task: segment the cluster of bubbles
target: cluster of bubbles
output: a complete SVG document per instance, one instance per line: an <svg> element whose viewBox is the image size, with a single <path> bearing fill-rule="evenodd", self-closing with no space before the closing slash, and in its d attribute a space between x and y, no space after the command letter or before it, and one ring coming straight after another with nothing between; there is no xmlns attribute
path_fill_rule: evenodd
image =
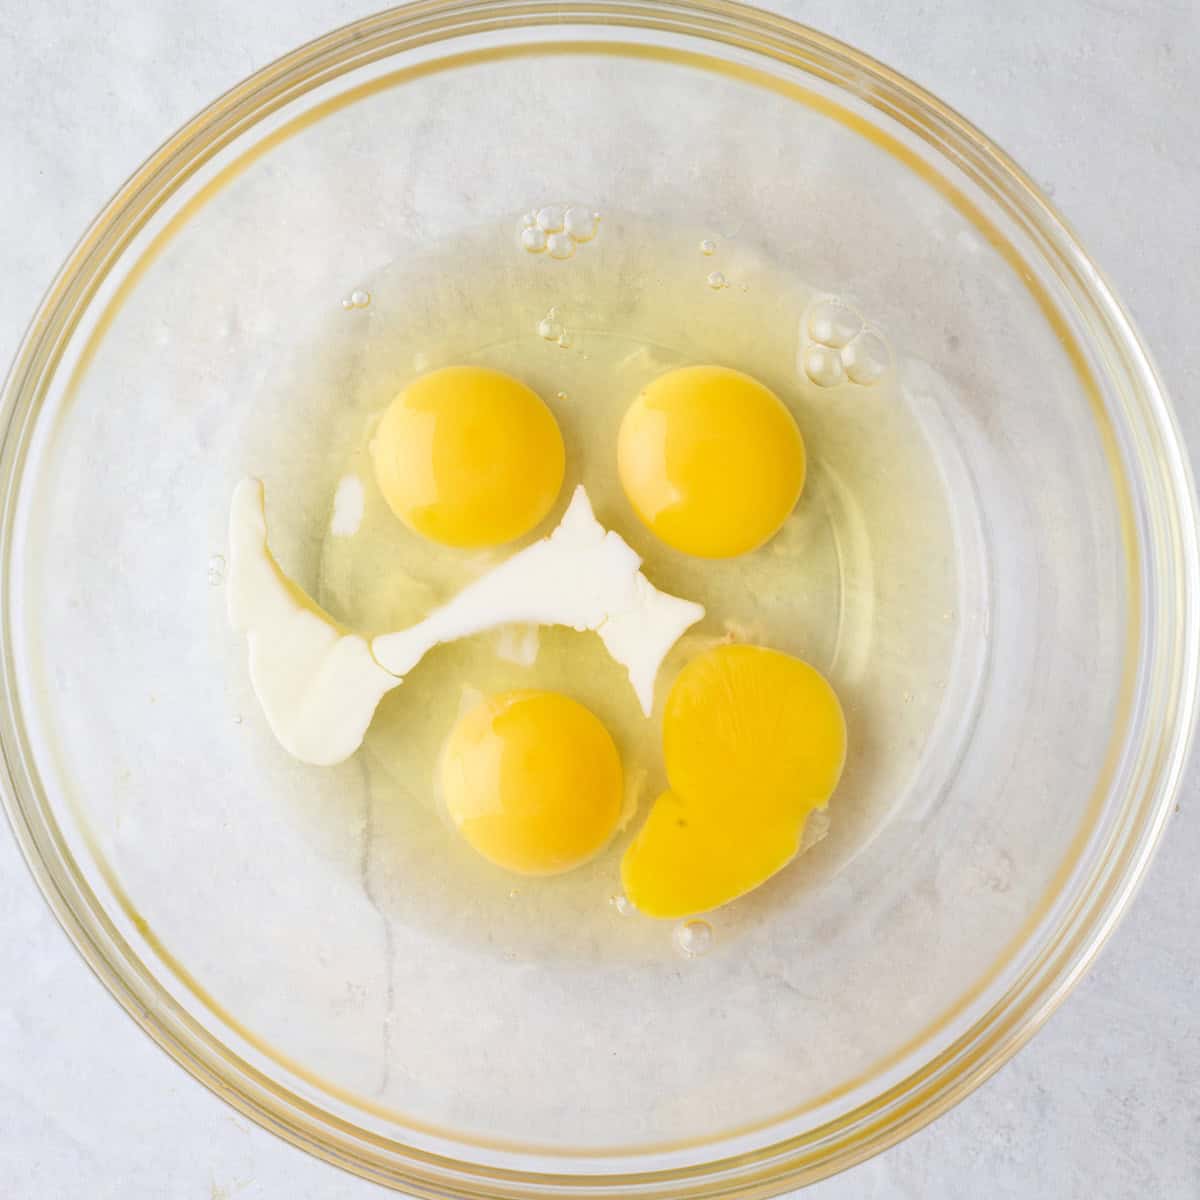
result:
<svg viewBox="0 0 1200 1200"><path fill-rule="evenodd" d="M536 210L531 210L522 216L520 239L522 247L531 254L547 253L552 259L565 260L573 256L578 245L594 240L599 228L600 213L583 206L548 205Z"/></svg>
<svg viewBox="0 0 1200 1200"><path fill-rule="evenodd" d="M361 289L353 291L349 296L342 298L341 305L344 310L363 309L369 306L371 299L370 292Z"/></svg>
<svg viewBox="0 0 1200 1200"><path fill-rule="evenodd" d="M811 382L822 388L835 387L847 382L866 387L874 385L884 376L892 363L888 346L877 333L866 328L862 314L838 299L829 298L820 301L810 309L802 329L799 363L801 369Z"/></svg>
<svg viewBox="0 0 1200 1200"><path fill-rule="evenodd" d="M536 330L538 336L547 341L556 343L559 347L565 349L570 346L570 336L559 316L557 307L551 307L543 318L537 323Z"/></svg>

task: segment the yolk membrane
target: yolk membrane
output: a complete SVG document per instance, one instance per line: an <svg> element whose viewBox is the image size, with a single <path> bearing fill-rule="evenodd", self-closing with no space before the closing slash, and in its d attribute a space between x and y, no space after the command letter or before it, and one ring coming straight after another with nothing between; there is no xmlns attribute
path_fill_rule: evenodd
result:
<svg viewBox="0 0 1200 1200"><path fill-rule="evenodd" d="M592 712L568 696L554 692L523 690L494 695L465 714L454 727L442 755L441 778L443 797L454 824L475 850L498 866L525 875L550 875L570 870L591 858L608 843L622 814L623 772L617 749L607 729Z"/></svg>
<svg viewBox="0 0 1200 1200"><path fill-rule="evenodd" d="M644 389L625 413L618 437L618 471L625 493L641 521L665 543L685 553L706 558L732 557L753 550L771 538L791 513L805 481L806 461L804 441L789 411L774 393L753 378L731 369L703 364L671 370Z"/></svg>
<svg viewBox="0 0 1200 1200"><path fill-rule="evenodd" d="M724 645L699 655L680 672L669 693L664 714L663 744L669 789L659 797L621 864L625 893L638 909L650 916L676 918L714 909L759 886L796 856L808 814L825 806L840 777L846 754L846 728L841 706L828 681L808 663L777 651L750 645Z"/></svg>
<svg viewBox="0 0 1200 1200"><path fill-rule="evenodd" d="M561 489L565 465L564 444L555 417L539 396L519 380L495 370L469 366L451 366L423 375L396 396L380 423L370 446L374 471L382 495L395 515L418 534L440 543L460 547L493 546L516 540L545 518Z"/></svg>

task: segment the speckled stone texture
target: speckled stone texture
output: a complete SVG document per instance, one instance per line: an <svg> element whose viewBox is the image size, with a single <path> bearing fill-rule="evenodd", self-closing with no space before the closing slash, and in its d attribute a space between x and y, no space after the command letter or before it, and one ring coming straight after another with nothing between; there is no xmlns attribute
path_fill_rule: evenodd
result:
<svg viewBox="0 0 1200 1200"><path fill-rule="evenodd" d="M1071 0L1063 3L924 0L888 5L861 0L822 4L791 0L773 7L863 48L925 85L981 125L1043 184L1113 280L1157 356L1194 457L1200 453L1200 351L1195 298L1200 295L1200 139L1200 8L1186 0ZM984 1088L939 1122L889 1153L806 1192L817 1200L986 1200L1168 1198L1200 1196L1200 924L1200 776L1194 769L1147 886L1097 966L1034 1042ZM0 1195L13 1200L193 1200L359 1200L390 1195L307 1156L251 1125L172 1064L122 1013L78 958L38 894L6 829L0 829ZM87 221L154 146L217 94L294 45L372 10L358 0L292 0L288 5L166 0L73 0L43 5L0 0L0 356L6 365L45 286Z"/></svg>

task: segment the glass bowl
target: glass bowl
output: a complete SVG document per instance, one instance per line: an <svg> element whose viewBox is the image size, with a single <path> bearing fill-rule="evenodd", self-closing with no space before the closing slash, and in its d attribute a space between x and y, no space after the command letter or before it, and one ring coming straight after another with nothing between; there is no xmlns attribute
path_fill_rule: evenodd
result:
<svg viewBox="0 0 1200 1200"><path fill-rule="evenodd" d="M358 1174L424 1196L754 1196L775 1194L844 1168L909 1134L970 1092L1029 1038L1091 961L1141 880L1173 800L1194 719L1197 653L1196 505L1174 421L1146 353L1102 276L1033 184L984 136L929 95L856 51L786 21L728 3L483 2L416 4L356 23L292 53L225 95L153 155L91 226L45 298L5 386L2 483L4 797L12 824L40 886L80 951L128 1011L182 1066L265 1127ZM877 629L903 627L887 679L922 678L902 652L942 622L953 650L942 676L913 696L831 660L821 663L850 695L860 772L834 805L830 837L749 900L713 915L713 951L685 961L639 917L626 926L637 953L609 954L618 915L593 914L567 942L506 941L504 920L479 904L426 921L429 909L379 842L389 815L365 801L354 765L326 773L279 761L246 690L243 648L224 622L220 559L232 482L263 464L244 434L251 418L320 425L321 412L300 402L311 330L379 269L547 199L567 197L666 221L684 217L863 307L896 348L904 409L926 437L954 529L946 561L924 563L923 520L896 497L897 522L871 544L866 569L951 570L956 602L935 613L875 590ZM278 525L278 549L309 583L308 507L329 502L317 487ZM851 845L841 833L869 791L883 814ZM911 702L921 721L887 720Z"/></svg>

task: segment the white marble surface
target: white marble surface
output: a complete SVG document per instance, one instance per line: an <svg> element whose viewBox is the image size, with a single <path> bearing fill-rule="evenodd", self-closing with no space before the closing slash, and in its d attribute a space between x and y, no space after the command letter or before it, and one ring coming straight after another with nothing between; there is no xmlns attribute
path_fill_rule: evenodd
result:
<svg viewBox="0 0 1200 1200"><path fill-rule="evenodd" d="M857 44L923 83L984 127L1044 184L1112 278L1145 332L1174 396L1194 460L1200 460L1200 341L1195 313L1200 280L1200 9L1189 0L1009 0L810 3L780 0L777 9ZM821 1200L1079 1197L1184 1198L1200 1195L1200 923L1200 776L1194 769L1149 882L1098 965L1036 1040L984 1088L929 1129L874 1161L805 1193ZM0 830L0 1195L15 1200L86 1197L92 1200L362 1198L387 1194L308 1157L246 1122L178 1069L135 1028L78 959L37 893L5 828ZM369 0L293 0L287 5L171 0L64 0L46 5L0 0L0 360L7 363L42 291L87 220L150 150L217 93L292 46L372 9Z"/></svg>

